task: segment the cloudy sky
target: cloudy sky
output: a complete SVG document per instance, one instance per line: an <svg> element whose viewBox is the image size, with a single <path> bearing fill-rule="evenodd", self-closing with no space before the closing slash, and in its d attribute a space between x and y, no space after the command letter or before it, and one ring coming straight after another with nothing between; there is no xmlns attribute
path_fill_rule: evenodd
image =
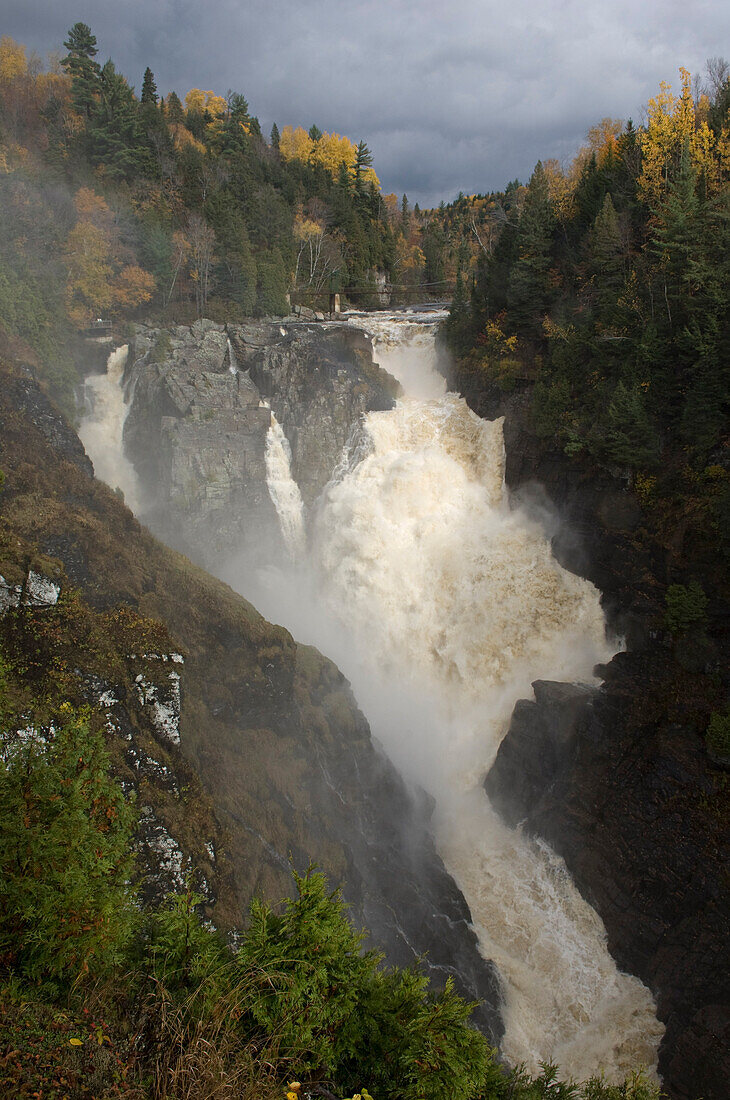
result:
<svg viewBox="0 0 730 1100"><path fill-rule="evenodd" d="M58 49L73 22L87 22L98 39L100 60L112 59L139 91L144 67L151 66L161 93L174 89L183 97L189 88L242 91L267 134L273 122L332 130L369 142L383 187L426 205L464 193L500 188L516 176L526 181L537 158L571 159L589 126L607 115L640 121L643 107L665 79L677 89L679 65L700 73L708 56L730 56L730 4L725 0L355 0L125 0L0 0L0 30L42 54Z"/></svg>

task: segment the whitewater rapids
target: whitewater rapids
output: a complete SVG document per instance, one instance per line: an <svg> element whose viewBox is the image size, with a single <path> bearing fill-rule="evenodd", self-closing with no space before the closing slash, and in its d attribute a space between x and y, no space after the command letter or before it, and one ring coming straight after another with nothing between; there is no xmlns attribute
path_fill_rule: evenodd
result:
<svg viewBox="0 0 730 1100"><path fill-rule="evenodd" d="M530 697L535 679L593 682L593 667L612 655L596 588L558 565L543 529L510 504L505 487L502 421L483 422L446 385L436 368L434 316L353 315L349 322L371 334L376 361L400 381L405 394L392 411L370 413L312 517L307 564L293 577L272 576L257 597L262 610L333 657L347 675L375 736L404 776L428 790L435 800L434 824L439 852L468 900L483 955L496 963L503 984L505 1033L502 1049L509 1061L539 1073L540 1061L556 1061L562 1074L580 1080L600 1070L614 1083L641 1065L654 1073L662 1032L651 994L637 978L619 972L608 951L602 921L576 890L562 860L546 845L502 824L481 787L519 698Z"/></svg>
<svg viewBox="0 0 730 1100"><path fill-rule="evenodd" d="M267 483L291 560L284 570L272 567L257 574L239 562L223 575L271 620L285 624L299 641L313 643L337 662L349 680L375 736L404 776L433 795L435 836L442 858L467 898L483 955L496 963L503 987L504 1056L536 1073L542 1061L555 1061L563 1075L579 1080L601 1070L611 1083L643 1065L654 1074L662 1031L651 995L638 979L619 972L608 952L603 923L574 887L564 863L547 845L503 825L481 786L508 726L515 700L532 696L531 682L538 679L592 682L594 664L608 660L615 646L607 642L597 589L558 565L542 528L510 503L505 489L502 423L479 420L460 397L449 393L436 366L435 315L351 315L349 323L371 335L376 361L400 381L405 394L392 411L369 413L305 527L301 495L292 477L288 442L273 415L266 446ZM123 489L129 506L138 508L139 492L133 468L122 452L122 430L127 411L121 383L126 348L111 354L106 375L87 378L88 413L79 432L100 478Z"/></svg>

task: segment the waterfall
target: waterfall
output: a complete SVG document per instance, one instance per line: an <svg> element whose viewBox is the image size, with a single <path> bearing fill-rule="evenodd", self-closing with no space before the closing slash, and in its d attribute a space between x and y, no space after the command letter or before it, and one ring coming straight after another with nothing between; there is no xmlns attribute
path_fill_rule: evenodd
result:
<svg viewBox="0 0 730 1100"><path fill-rule="evenodd" d="M125 344L113 350L108 357L106 374L87 375L84 384L84 400L86 411L80 423L78 433L86 451L94 466L95 475L113 489L120 489L128 506L135 512L139 511L141 500L140 487L134 467L124 453L123 440L123 428L130 406L126 401L122 381L129 346Z"/></svg>
<svg viewBox="0 0 730 1100"><path fill-rule="evenodd" d="M265 458L267 488L279 518L280 527L286 547L292 560L298 560L304 553L306 541L303 500L298 486L291 474L291 449L283 429L271 412L271 424L266 435Z"/></svg>
<svg viewBox="0 0 730 1100"><path fill-rule="evenodd" d="M227 340L227 347L229 366L229 373L235 376L238 374L238 366L237 361L233 347L229 337Z"/></svg>
<svg viewBox="0 0 730 1100"><path fill-rule="evenodd" d="M533 679L592 681L594 664L611 658L597 589L557 564L543 530L519 510L511 510L504 485L502 422L481 421L435 372L434 315L401 319L376 315L350 318L372 336L376 360L401 381L406 394L393 411L369 413L363 424L369 445L360 447L361 461L342 462L313 519L308 592L303 574L279 578L258 596L262 610L333 657L347 675L375 736L404 775L433 795L435 836L444 861L468 900L483 955L495 961L504 984L505 1057L538 1072L540 1060L555 1060L564 1074L580 1079L601 1068L610 1082L639 1066L655 1067L661 1032L651 995L637 978L620 973L608 953L603 923L577 891L564 864L548 846L502 824L481 787L518 698L530 697Z"/></svg>

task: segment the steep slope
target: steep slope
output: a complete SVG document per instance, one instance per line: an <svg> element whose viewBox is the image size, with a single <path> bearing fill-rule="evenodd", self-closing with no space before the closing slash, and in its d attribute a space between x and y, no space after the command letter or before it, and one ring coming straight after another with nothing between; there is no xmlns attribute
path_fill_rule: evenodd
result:
<svg viewBox="0 0 730 1100"><path fill-rule="evenodd" d="M214 910L219 924L234 925L254 892L273 900L289 892L291 863L299 869L314 861L342 884L355 921L366 925L394 962L407 963L424 953L436 977L454 972L465 994L486 999L480 1022L495 1039L500 1034L498 987L492 969L478 954L466 904L435 854L426 830L428 806L416 804L387 761L375 751L366 725L339 670L313 649L297 646L287 632L266 622L247 602L176 553L158 544L111 491L93 479L77 438L31 380L5 364L0 389L1 467L6 476L1 519L7 543L18 540L55 562L92 608L103 613L126 607L146 619L161 621L185 659L181 674L180 750L192 767L227 837L221 857L229 881Z"/></svg>

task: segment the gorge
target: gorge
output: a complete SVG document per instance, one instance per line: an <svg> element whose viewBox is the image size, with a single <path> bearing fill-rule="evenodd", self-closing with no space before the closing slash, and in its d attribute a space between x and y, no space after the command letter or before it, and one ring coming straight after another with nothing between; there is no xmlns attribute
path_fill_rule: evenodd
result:
<svg viewBox="0 0 730 1100"><path fill-rule="evenodd" d="M131 499L153 501L144 519L231 583L268 617L335 659L349 679L375 737L408 781L427 793L438 849L466 898L483 955L496 964L502 985L505 1057L537 1071L540 1060L551 1059L578 1079L600 1067L615 1080L633 1067L654 1064L661 1033L650 994L638 980L618 972L608 953L602 923L577 892L562 861L544 844L502 824L481 790L517 699L529 694L533 679L593 680L593 667L611 657L596 589L558 566L541 526L505 496L502 423L480 421L446 385L436 366L435 335L439 314L411 315L357 315L315 333L311 326L288 324L251 329L202 324L173 332L166 351L159 334L139 328L124 376L127 406L114 352L107 377L111 398L86 417L80 430L95 461L93 424L127 415L127 452L141 477ZM232 471L230 455L246 453L246 466ZM182 485L181 468L187 478L184 497L170 488ZM302 523L302 499L307 507L306 548ZM372 360L399 384L388 383Z"/></svg>

